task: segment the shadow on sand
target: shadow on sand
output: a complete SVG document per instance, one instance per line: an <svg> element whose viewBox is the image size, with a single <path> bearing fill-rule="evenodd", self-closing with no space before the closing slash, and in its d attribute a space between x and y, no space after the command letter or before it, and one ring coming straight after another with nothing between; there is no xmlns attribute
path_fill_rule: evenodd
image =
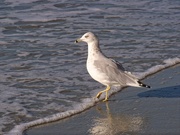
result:
<svg viewBox="0 0 180 135"><path fill-rule="evenodd" d="M139 97L151 97L166 98L180 98L180 85L178 85L176 86L166 87L153 90L151 90L144 92L138 94Z"/></svg>

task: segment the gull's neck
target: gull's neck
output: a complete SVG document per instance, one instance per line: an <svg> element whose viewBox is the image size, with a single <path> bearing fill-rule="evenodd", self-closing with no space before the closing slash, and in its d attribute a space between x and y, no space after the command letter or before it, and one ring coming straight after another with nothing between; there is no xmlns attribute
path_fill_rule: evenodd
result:
<svg viewBox="0 0 180 135"><path fill-rule="evenodd" d="M97 55L102 55L101 50L100 50L98 42L90 42L92 43L88 43L88 60L90 58L97 57Z"/></svg>

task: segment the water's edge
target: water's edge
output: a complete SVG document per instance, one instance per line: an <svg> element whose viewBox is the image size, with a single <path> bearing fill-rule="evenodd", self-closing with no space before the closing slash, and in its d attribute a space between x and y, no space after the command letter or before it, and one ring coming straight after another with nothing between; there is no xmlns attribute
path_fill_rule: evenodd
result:
<svg viewBox="0 0 180 135"><path fill-rule="evenodd" d="M93 106L103 98L102 96L100 99L88 98L82 101L83 102L75 106L70 110L63 112L59 113L39 119L26 123L21 124L16 126L8 133L5 135L22 135L24 130L25 130L31 127L48 123L60 120L71 116L82 112L88 109ZM144 72L140 73L137 73L140 75L138 75L140 79L143 79L148 76L163 70L164 69L171 67L180 63L180 58L173 58L164 60L164 61L165 64L161 65L157 65L150 68ZM117 89L114 89L108 94L111 95L121 90L121 88Z"/></svg>

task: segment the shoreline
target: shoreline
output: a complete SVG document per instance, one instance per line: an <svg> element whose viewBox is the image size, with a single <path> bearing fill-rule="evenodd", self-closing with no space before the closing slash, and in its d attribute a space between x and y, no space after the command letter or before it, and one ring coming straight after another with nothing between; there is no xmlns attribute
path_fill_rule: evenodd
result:
<svg viewBox="0 0 180 135"><path fill-rule="evenodd" d="M54 134L52 135L61 134L68 134L70 135L75 133L78 134L102 134L110 132L114 134L128 133L137 134L162 134L166 133L173 134L179 134L180 132L178 125L179 125L180 115L179 117L180 112L178 109L179 105L176 103L180 101L180 82L177 80L180 80L180 63L170 68L166 68L157 73L151 75L146 78L143 82L148 84L152 86L152 89L136 88L130 87L126 88L110 97L110 101L106 102L99 102L89 109L68 118L62 119L62 120L31 128L25 131L23 135L39 135ZM152 107L154 109L148 109Z"/></svg>

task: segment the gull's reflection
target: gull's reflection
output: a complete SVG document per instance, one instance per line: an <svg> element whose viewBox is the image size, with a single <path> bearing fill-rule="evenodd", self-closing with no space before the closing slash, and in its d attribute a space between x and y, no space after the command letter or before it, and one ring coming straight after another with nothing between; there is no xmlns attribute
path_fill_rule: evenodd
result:
<svg viewBox="0 0 180 135"><path fill-rule="evenodd" d="M106 104L106 111L104 111L100 108L98 108L98 112L104 117L102 118L96 118L93 120L93 124L91 128L90 130L89 128L89 133L93 135L114 135L128 133L139 133L137 132L141 130L143 124L143 120L142 117L138 116L120 115L115 115L111 114L110 109L107 101Z"/></svg>

